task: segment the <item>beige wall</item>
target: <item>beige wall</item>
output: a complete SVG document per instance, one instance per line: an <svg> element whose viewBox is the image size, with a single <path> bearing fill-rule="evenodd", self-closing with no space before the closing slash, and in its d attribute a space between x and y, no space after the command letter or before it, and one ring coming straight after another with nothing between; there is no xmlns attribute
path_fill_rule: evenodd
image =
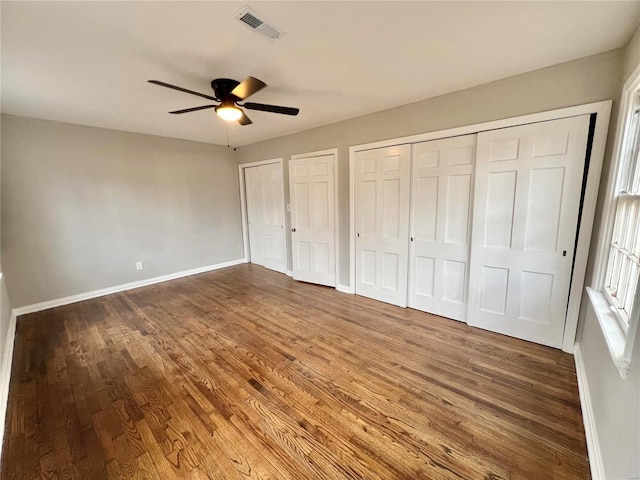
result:
<svg viewBox="0 0 640 480"><path fill-rule="evenodd" d="M631 39L629 43L624 50L622 74L622 81L624 82L640 64L640 28L638 28Z"/></svg>
<svg viewBox="0 0 640 480"><path fill-rule="evenodd" d="M4 275L0 280L0 430L0 448L1 448L5 423L9 383L11 375L10 367L13 350L13 344L7 344L8 340L13 340L14 335L14 331L10 331L12 314L11 307L5 283Z"/></svg>
<svg viewBox="0 0 640 480"><path fill-rule="evenodd" d="M237 161L242 163L272 158L283 157L285 161L285 182L289 182L287 162L291 155L337 147L339 152L339 213L340 283L347 286L349 282L349 205L348 146L450 128L615 98L618 94L623 49L613 51L558 65L404 106L287 136L239 148L237 152ZM287 188L285 201L289 202Z"/></svg>
<svg viewBox="0 0 640 480"><path fill-rule="evenodd" d="M2 363L4 359L4 351L9 331L9 324L12 313L12 307L9 298L4 275L0 279L0 374L2 371ZM0 385L2 380L0 378Z"/></svg>
<svg viewBox="0 0 640 480"><path fill-rule="evenodd" d="M238 259L243 256L237 166L233 158L233 151L219 146L6 115L2 117L1 224L2 263L13 308L162 275ZM138 259L144 261L144 269L136 272L135 263Z"/></svg>
<svg viewBox="0 0 640 480"><path fill-rule="evenodd" d="M578 342L581 349L591 405L591 410L600 449L606 479L631 479L640 478L640 329L637 336L630 370L626 379L622 379L613 363L598 320L590 302L586 302L583 329Z"/></svg>
<svg viewBox="0 0 640 480"><path fill-rule="evenodd" d="M13 334L10 330L12 314L12 307L6 286L5 276L0 273L0 428L4 428L4 423L6 411L6 406L4 402L9 393L4 389L8 387L10 378L9 359L12 352L12 346L6 343ZM0 272L2 272L2 267L0 262ZM0 151L1 149L1 135L0 137ZM2 439L2 432L0 432L0 439ZM0 120L0 129L1 127L1 118Z"/></svg>
<svg viewBox="0 0 640 480"><path fill-rule="evenodd" d="M4 275L0 279L0 427L3 421L1 406L3 397L1 395L7 392L3 392L3 385L9 380L10 372L8 369L8 359L5 359L6 352L10 351L11 347L6 344L11 332L9 330L12 313L12 307L9 298Z"/></svg>

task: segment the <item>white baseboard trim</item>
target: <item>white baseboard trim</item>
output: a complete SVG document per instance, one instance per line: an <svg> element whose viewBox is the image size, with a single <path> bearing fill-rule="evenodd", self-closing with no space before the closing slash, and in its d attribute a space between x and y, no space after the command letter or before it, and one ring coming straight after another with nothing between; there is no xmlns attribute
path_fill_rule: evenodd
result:
<svg viewBox="0 0 640 480"><path fill-rule="evenodd" d="M0 366L0 459L2 453L3 437L5 429L6 416L8 403L9 390L15 337L16 329L16 316L13 312L9 321L7 336L4 348L4 354Z"/></svg>
<svg viewBox="0 0 640 480"><path fill-rule="evenodd" d="M591 474L593 480L605 480L605 474L596 427L585 368L579 343L576 343L574 349L574 358L576 369L579 393L588 452Z"/></svg>
<svg viewBox="0 0 640 480"><path fill-rule="evenodd" d="M292 278L293 278L293 271L291 270L287 270L286 273L286 275Z"/></svg>
<svg viewBox="0 0 640 480"><path fill-rule="evenodd" d="M355 292L351 287L339 284L336 284L336 285L335 289L340 292L350 294L354 294Z"/></svg>
<svg viewBox="0 0 640 480"><path fill-rule="evenodd" d="M167 281L197 274L246 263L245 258L202 267L146 279L97 290L60 298L16 308L13 311L15 316L23 315L73 303L137 288Z"/></svg>

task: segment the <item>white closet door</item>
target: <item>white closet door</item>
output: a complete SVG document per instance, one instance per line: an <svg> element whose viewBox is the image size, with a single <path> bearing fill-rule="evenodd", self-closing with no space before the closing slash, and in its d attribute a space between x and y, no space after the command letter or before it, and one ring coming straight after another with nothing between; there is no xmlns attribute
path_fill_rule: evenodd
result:
<svg viewBox="0 0 640 480"><path fill-rule="evenodd" d="M476 134L414 144L412 154L411 234L409 294L409 307L462 321L466 321L468 269L471 211Z"/></svg>
<svg viewBox="0 0 640 480"><path fill-rule="evenodd" d="M335 286L335 242L334 195L335 181L334 177L335 159L333 154L329 155L290 160L289 171L291 210L292 243L293 279L330 286Z"/></svg>
<svg viewBox="0 0 640 480"><path fill-rule="evenodd" d="M557 348L561 347L569 291L590 116L575 117L480 133L478 137L477 160L470 272L470 294L468 324Z"/></svg>
<svg viewBox="0 0 640 480"><path fill-rule="evenodd" d="M245 179L251 262L284 273L286 272L286 247L284 239L284 207L282 165L275 163L245 168Z"/></svg>
<svg viewBox="0 0 640 480"><path fill-rule="evenodd" d="M399 146L356 152L354 159L355 186L356 276L355 290L357 294L400 306L406 306L407 299L410 175L410 145Z"/></svg>

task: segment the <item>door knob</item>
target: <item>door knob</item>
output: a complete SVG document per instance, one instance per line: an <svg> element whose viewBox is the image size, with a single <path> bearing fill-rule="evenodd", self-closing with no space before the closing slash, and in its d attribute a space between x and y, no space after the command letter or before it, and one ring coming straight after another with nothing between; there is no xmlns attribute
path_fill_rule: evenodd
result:
<svg viewBox="0 0 640 480"><path fill-rule="evenodd" d="M291 228L291 232L296 232L296 228Z"/></svg>

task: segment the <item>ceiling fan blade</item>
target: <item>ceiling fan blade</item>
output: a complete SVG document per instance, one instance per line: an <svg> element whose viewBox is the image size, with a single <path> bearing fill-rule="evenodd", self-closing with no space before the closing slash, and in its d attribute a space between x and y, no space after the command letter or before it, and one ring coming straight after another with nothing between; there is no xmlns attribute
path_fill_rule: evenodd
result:
<svg viewBox="0 0 640 480"><path fill-rule="evenodd" d="M217 106L215 105L204 105L206 106L201 106L180 110L168 112L171 114L181 114L196 111L205 109L214 108Z"/></svg>
<svg viewBox="0 0 640 480"><path fill-rule="evenodd" d="M230 95L236 96L239 100L243 100L254 94L268 85L260 80L253 77L249 76L234 88L230 93Z"/></svg>
<svg viewBox="0 0 640 480"><path fill-rule="evenodd" d="M258 103L248 102L241 105L244 107L251 110L256 110L295 116L299 113L299 109L290 107L278 106Z"/></svg>
<svg viewBox="0 0 640 480"><path fill-rule="evenodd" d="M247 116L245 112L241 112L243 113L242 117L238 120L238 123L243 126L249 125L253 123L249 117Z"/></svg>
<svg viewBox="0 0 640 480"><path fill-rule="evenodd" d="M169 88L194 95L202 97L214 101L218 101L218 99L212 96L204 94L190 90L163 82L155 80L148 80L148 82L154 84L168 88Z"/></svg>

